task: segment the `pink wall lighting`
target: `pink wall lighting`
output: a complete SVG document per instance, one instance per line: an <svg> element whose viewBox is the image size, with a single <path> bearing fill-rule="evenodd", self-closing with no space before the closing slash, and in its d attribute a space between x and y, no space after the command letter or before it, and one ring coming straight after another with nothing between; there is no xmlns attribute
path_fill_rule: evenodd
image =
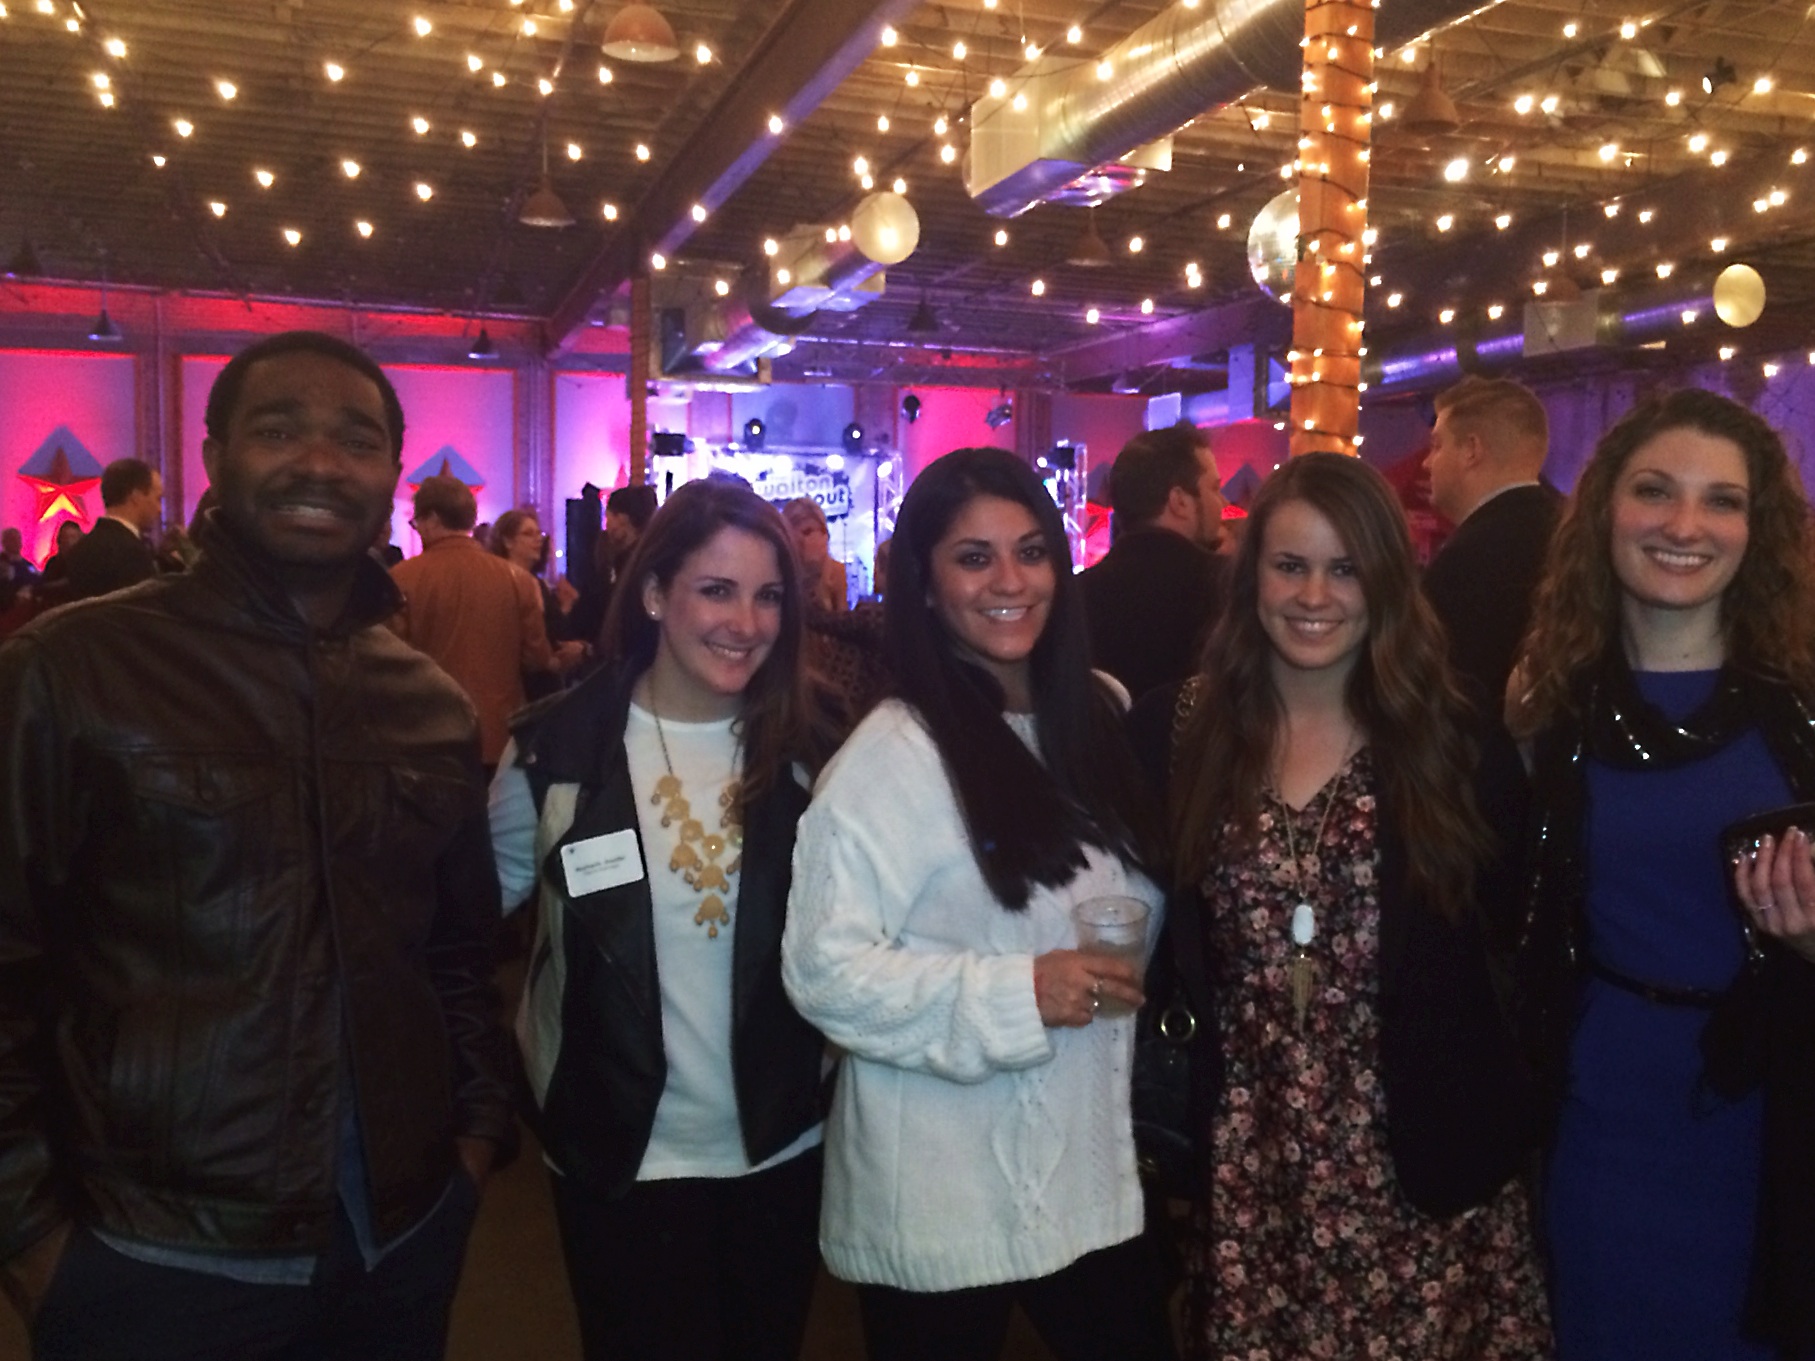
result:
<svg viewBox="0 0 1815 1361"><path fill-rule="evenodd" d="M514 472L512 375L507 371L455 367L394 365L384 369L399 395L405 414L404 470L409 472L445 446L452 446L485 482L477 493L480 522L489 523L517 503ZM420 543L408 526L411 492L400 480L392 539L410 555L420 551Z"/></svg>
<svg viewBox="0 0 1815 1361"><path fill-rule="evenodd" d="M606 490L625 484L628 472L626 455L629 439L630 410L625 375L608 373L560 373L555 378L554 413L555 466L550 513L559 520L566 499L578 497L587 482Z"/></svg>
<svg viewBox="0 0 1815 1361"><path fill-rule="evenodd" d="M0 356L0 443L0 525L22 530L26 555L39 564L53 552L56 523L70 517L60 511L42 523L36 521L40 497L16 475L18 469L59 426L66 426L100 464L135 455L137 444L134 393L134 362L131 357L50 351L10 351ZM102 513L98 487L83 497L90 523Z"/></svg>
<svg viewBox="0 0 1815 1361"><path fill-rule="evenodd" d="M904 459L910 483L931 460L962 447L996 447L1013 450L1015 446L1015 425L1012 421L993 430L984 423L983 416L1002 399L995 390L984 388L948 388L916 387L911 389L922 402L920 420L910 425L903 417L897 421L898 447Z"/></svg>
<svg viewBox="0 0 1815 1361"><path fill-rule="evenodd" d="M183 523L187 525L194 515L196 505L209 482L203 459L202 446L206 436L205 416L208 393L214 381L227 362L225 357L204 357L184 356L181 367L182 402L182 427L178 434L182 465L182 505L178 509Z"/></svg>

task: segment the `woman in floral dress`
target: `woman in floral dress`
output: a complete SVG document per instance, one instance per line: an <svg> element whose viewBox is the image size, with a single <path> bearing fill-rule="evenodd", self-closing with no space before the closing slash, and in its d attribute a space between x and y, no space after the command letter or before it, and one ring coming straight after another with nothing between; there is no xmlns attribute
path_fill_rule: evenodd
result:
<svg viewBox="0 0 1815 1361"><path fill-rule="evenodd" d="M1503 732L1475 739L1445 667L1440 629L1418 591L1406 523L1385 481L1356 459L1314 454L1291 462L1262 489L1232 576L1230 606L1207 650L1208 670L1181 695L1171 790L1180 882L1195 887L1174 910L1182 975L1200 1021L1209 1159L1189 1263L1186 1351L1202 1361L1291 1361L1319 1357L1524 1361L1549 1355L1549 1327L1521 1189L1512 1179L1530 1145L1531 1092L1497 1003L1488 959L1518 880L1491 829L1518 829L1525 795L1517 757Z"/></svg>

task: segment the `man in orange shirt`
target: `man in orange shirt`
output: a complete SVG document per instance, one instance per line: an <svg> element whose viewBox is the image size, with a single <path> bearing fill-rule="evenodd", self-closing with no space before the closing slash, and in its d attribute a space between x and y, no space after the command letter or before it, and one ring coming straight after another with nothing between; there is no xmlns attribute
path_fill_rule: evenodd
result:
<svg viewBox="0 0 1815 1361"><path fill-rule="evenodd" d="M405 607L392 621L393 630L448 671L468 695L477 711L483 760L490 776L506 744L508 717L525 703L524 671L566 672L583 659L584 645L576 642L552 648L547 636L540 593L527 571L491 554L470 535L478 512L473 492L455 477L437 474L424 480L415 493L413 523L424 545L423 553L392 568L392 578L405 596Z"/></svg>

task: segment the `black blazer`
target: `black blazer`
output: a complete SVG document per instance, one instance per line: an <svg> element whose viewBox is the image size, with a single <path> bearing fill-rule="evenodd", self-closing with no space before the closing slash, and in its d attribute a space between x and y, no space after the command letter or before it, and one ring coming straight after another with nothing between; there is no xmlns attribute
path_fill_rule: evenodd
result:
<svg viewBox="0 0 1815 1361"><path fill-rule="evenodd" d="M1226 590L1224 560L1175 531L1145 526L1120 534L1105 557L1078 577L1086 609L1093 666L1114 675L1136 699L1158 686L1180 683L1197 669L1203 642L1220 611Z"/></svg>
<svg viewBox="0 0 1815 1361"><path fill-rule="evenodd" d="M1451 667L1467 695L1485 715L1499 715L1506 686L1528 623L1534 593L1542 575L1546 553L1561 511L1563 496L1545 483L1507 490L1489 499L1465 519L1426 569L1423 587L1449 637Z"/></svg>
<svg viewBox="0 0 1815 1361"><path fill-rule="evenodd" d="M62 577L68 584L68 593L63 599L84 599L116 591L148 579L155 575L152 555L144 540L121 522L103 516L80 541L57 557L63 564Z"/></svg>
<svg viewBox="0 0 1815 1361"><path fill-rule="evenodd" d="M539 1120L532 1121L557 1167L599 1192L618 1195L635 1181L667 1078L652 904L647 878L566 901L564 946L567 965L559 1051ZM778 1153L823 1116L821 1073L824 1039L795 1011L782 986L779 957L797 821L809 802L809 793L786 775L746 810L733 954L732 1068L745 1152L754 1165ZM637 807L622 743L634 677L602 669L576 688L521 713L512 729L539 808L550 784L572 782L581 786L574 822L542 866L543 879L562 885L561 848L624 828L636 831L647 872L667 872L642 849ZM530 988L547 961L545 948L531 962Z"/></svg>
<svg viewBox="0 0 1815 1361"><path fill-rule="evenodd" d="M1534 1087L1502 1003L1502 956L1495 943L1509 938L1523 890L1522 833L1529 802L1529 786L1515 746L1496 724L1481 734L1475 785L1477 804L1501 848L1476 876L1477 914L1452 925L1408 886L1408 856L1384 788L1378 800L1380 931L1380 1044L1388 1142L1398 1186L1412 1205L1429 1216L1450 1217L1487 1202L1520 1170L1536 1138ZM1193 1128L1207 1131L1221 1097L1224 1070L1216 1014L1215 961L1209 956L1202 898L1194 885L1175 889L1168 903L1163 943L1197 1023L1191 1054ZM1130 716L1131 735L1150 775L1165 771L1177 688L1168 687L1143 701Z"/></svg>

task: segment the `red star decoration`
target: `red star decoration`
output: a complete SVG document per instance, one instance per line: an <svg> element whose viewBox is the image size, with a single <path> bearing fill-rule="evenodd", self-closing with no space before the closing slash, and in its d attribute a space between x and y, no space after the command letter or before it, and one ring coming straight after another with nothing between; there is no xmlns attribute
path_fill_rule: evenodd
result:
<svg viewBox="0 0 1815 1361"><path fill-rule="evenodd" d="M73 474L68 457L62 447L57 447L50 468L42 476L21 472L17 474L31 489L37 498L35 513L38 522L42 524L61 512L76 518L85 528L92 522L82 497L99 487L100 477L78 477Z"/></svg>

